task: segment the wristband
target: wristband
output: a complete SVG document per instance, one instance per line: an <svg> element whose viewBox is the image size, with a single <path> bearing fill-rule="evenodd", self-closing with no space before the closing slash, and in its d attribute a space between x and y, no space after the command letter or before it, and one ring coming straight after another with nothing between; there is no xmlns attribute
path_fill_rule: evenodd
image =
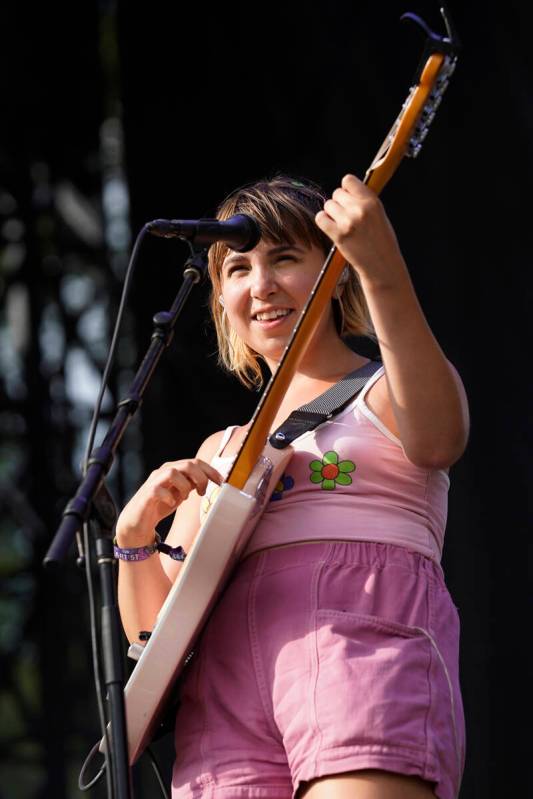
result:
<svg viewBox="0 0 533 799"><path fill-rule="evenodd" d="M161 552L178 561L185 561L186 554L181 546L173 548L166 544L161 542L160 536L156 531L154 543L138 547L122 548L117 545L115 537L114 542L114 558L132 562L145 560L157 552Z"/></svg>

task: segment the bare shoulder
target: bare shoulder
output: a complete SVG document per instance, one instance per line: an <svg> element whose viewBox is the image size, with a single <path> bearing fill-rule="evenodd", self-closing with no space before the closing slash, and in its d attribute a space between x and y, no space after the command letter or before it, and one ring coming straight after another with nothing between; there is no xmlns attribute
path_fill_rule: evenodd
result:
<svg viewBox="0 0 533 799"><path fill-rule="evenodd" d="M208 462L213 458L221 443L225 431L221 430L212 434L205 439L200 446L195 457Z"/></svg>
<svg viewBox="0 0 533 799"><path fill-rule="evenodd" d="M228 428L212 434L202 443L197 453L196 457L202 460L209 462L220 449L223 438ZM231 427L231 433L223 451L223 456L230 456L234 455L239 451L240 447L250 428L250 423L240 426L236 425Z"/></svg>
<svg viewBox="0 0 533 799"><path fill-rule="evenodd" d="M227 442L223 449L222 454L225 457L231 457L239 451L243 441L249 431L250 423L240 426L232 426L231 433ZM201 447L198 453L197 457L206 460L213 457L216 452L220 449L223 437L226 431L220 431L207 439Z"/></svg>

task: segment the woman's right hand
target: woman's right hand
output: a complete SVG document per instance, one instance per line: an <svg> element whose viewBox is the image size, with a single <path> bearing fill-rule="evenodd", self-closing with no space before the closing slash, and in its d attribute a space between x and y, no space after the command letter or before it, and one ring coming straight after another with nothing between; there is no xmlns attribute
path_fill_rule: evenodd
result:
<svg viewBox="0 0 533 799"><path fill-rule="evenodd" d="M195 489L199 495L204 495L209 480L219 485L223 482L223 476L209 464L197 458L166 462L159 468L152 472L148 478L125 506L119 516L116 527L117 544L122 547L134 547L152 543L156 525L164 518L171 514L189 495Z"/></svg>

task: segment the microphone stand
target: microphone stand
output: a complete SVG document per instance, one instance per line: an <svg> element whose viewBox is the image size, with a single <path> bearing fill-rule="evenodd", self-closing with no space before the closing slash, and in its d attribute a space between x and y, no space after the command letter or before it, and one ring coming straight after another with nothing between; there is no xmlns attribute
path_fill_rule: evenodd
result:
<svg viewBox="0 0 533 799"><path fill-rule="evenodd" d="M89 522L89 529L96 532L96 552L102 588L102 611L103 667L111 718L111 734L107 736L106 757L111 766L116 799L132 799L131 770L129 766L124 691L124 675L120 618L116 596L112 537L117 515L113 500L105 484L104 478L112 466L116 450L131 419L140 406L143 396L163 352L171 343L176 322L194 285L202 282L207 272L207 250L192 249L191 254L185 263L184 279L170 310L156 313L153 318L154 328L149 347L131 384L128 395L118 403L116 414L102 443L90 456L86 473L74 497L67 503L62 519L42 564L48 569L55 567L64 560L73 540L83 525Z"/></svg>

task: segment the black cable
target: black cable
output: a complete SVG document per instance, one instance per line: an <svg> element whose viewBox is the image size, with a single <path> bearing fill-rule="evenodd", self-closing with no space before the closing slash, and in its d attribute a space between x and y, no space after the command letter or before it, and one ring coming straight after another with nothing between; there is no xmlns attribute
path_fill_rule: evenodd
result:
<svg viewBox="0 0 533 799"><path fill-rule="evenodd" d="M89 783L83 783L83 777L90 761L99 748L100 742L97 742L90 751L85 761L82 766L78 779L78 787L80 791L85 792L94 786L102 776L103 772L107 770L107 764L105 760L99 771Z"/></svg>
<svg viewBox="0 0 533 799"><path fill-rule="evenodd" d="M82 787L82 779L86 766L95 750L100 747L100 741L95 745L82 767L79 777L79 790L86 790L97 782L105 770L109 799L113 799L114 795L113 777L111 765L111 752L100 671L101 656L96 621L96 605L92 569L88 523L83 524L83 546L77 533L80 556L84 556L89 604L91 639L94 677L98 711L102 737L106 741L105 764L89 785ZM99 393L93 412L86 450L82 464L82 473L86 475L92 450L104 395L115 354L117 342L140 245L147 231L144 225L137 237L128 263L111 343L102 377Z"/></svg>
<svg viewBox="0 0 533 799"><path fill-rule="evenodd" d="M146 224L141 230L136 239L128 265L124 282L112 339L101 382L100 390L94 410L89 433L87 445L83 462L83 474L87 472L89 458L92 451L102 403L113 361L118 340L118 336L133 273L133 268L136 261L139 248L147 231Z"/></svg>
<svg viewBox="0 0 533 799"><path fill-rule="evenodd" d="M170 799L170 795L167 790L164 783L160 770L155 757L149 746L145 750L149 757L161 790L164 799Z"/></svg>

